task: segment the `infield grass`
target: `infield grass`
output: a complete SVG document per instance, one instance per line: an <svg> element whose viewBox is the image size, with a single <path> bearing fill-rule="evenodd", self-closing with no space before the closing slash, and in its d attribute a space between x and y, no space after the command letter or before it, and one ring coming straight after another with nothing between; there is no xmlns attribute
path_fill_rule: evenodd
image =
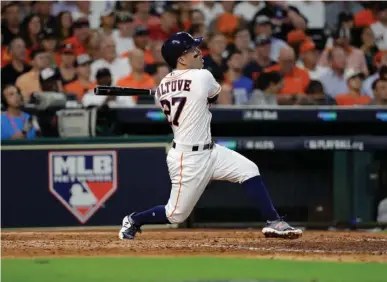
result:
<svg viewBox="0 0 387 282"><path fill-rule="evenodd" d="M367 263L304 262L300 261L252 259L224 258L206 258L202 257L188 258L142 258L124 257L108 258L93 258L67 258L33 259L2 259L2 282L9 282L120 282L134 282L163 281L173 282L178 281L241 280L279 281L310 282L386 282L387 264Z"/></svg>

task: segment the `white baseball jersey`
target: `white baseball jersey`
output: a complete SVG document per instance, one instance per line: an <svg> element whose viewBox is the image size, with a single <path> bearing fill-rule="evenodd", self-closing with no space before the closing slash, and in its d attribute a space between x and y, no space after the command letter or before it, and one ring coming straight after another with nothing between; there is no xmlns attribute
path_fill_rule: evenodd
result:
<svg viewBox="0 0 387 282"><path fill-rule="evenodd" d="M173 130L176 147L169 150L167 158L168 171L171 179L172 187L169 200L166 206L166 215L171 223L181 223L188 217L200 197L211 180L226 180L240 183L259 174L259 170L255 164L240 154L222 146L216 145L211 149L204 149L204 145L212 143L210 126L212 114L209 110L209 103L208 98L213 98L220 93L221 87L207 69L191 69L189 70L174 70L163 79L156 90L155 98L162 108ZM198 150L194 151L192 146L199 146Z"/></svg>
<svg viewBox="0 0 387 282"><path fill-rule="evenodd" d="M210 126L212 114L209 110L209 104L207 98L212 98L219 94L221 87L216 81L211 73L205 69L191 69L189 70L175 70L163 78L156 91L156 97L166 116L173 130L175 142L180 144L189 145L201 145L211 143L211 133Z"/></svg>

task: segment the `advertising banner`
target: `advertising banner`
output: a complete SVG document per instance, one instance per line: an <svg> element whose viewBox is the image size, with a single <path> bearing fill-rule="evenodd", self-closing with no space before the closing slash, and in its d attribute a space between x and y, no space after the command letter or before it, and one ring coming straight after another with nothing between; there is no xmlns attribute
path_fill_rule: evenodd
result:
<svg viewBox="0 0 387 282"><path fill-rule="evenodd" d="M123 217L131 212L148 208L154 205L166 203L169 197L170 189L170 181L166 161L166 143L143 143L137 144L38 145L8 146L2 146L2 227L36 227L90 225L119 225Z"/></svg>

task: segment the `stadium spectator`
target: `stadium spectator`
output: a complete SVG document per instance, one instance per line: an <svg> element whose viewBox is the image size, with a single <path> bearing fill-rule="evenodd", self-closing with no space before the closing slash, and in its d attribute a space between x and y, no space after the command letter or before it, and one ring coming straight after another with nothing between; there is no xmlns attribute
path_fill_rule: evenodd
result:
<svg viewBox="0 0 387 282"><path fill-rule="evenodd" d="M150 37L153 40L161 40L165 41L166 40L173 34L179 31L179 29L177 25L177 14L176 10L169 8L164 10L160 17L160 23L158 24L149 25Z"/></svg>
<svg viewBox="0 0 387 282"><path fill-rule="evenodd" d="M176 1L172 6L177 12L177 24L180 31L187 31L191 25L190 17L191 3L188 1Z"/></svg>
<svg viewBox="0 0 387 282"><path fill-rule="evenodd" d="M123 53L134 49L134 44L132 36L133 36L134 28L133 18L131 14L122 14L117 17L117 24L118 30L113 31L112 38L114 39L116 47L116 52L118 56L122 55Z"/></svg>
<svg viewBox="0 0 387 282"><path fill-rule="evenodd" d="M234 104L240 105L245 104L250 97L250 95L253 89L253 81L249 78L243 75L243 60L242 53L238 51L235 51L229 55L227 61L228 70L225 74L224 78L224 82L228 84L232 88Z"/></svg>
<svg viewBox="0 0 387 282"><path fill-rule="evenodd" d="M204 37L206 40L208 31L206 24L205 26L205 21L203 12L199 10L195 9L197 10L191 10L190 17L191 25L188 31L192 36L196 38L199 37ZM202 44L201 48L203 53L203 47L204 45Z"/></svg>
<svg viewBox="0 0 387 282"><path fill-rule="evenodd" d="M156 71L156 66L161 63L165 63L164 59L162 56L161 50L163 43L163 41L159 41L153 41L150 46L150 50L152 59L152 63L148 64L146 64L145 68L145 72L151 75L153 75ZM145 52L145 60L148 56L147 55L147 52Z"/></svg>
<svg viewBox="0 0 387 282"><path fill-rule="evenodd" d="M154 61L151 50L150 51L149 44L150 40L149 39L149 30L144 26L136 26L133 36L134 45L134 49L140 49L144 51L145 55L145 63L148 64L152 64ZM129 54L130 54L131 50L120 55L121 58L128 58Z"/></svg>
<svg viewBox="0 0 387 282"><path fill-rule="evenodd" d="M104 36L97 30L91 30L90 33L86 46L87 53L91 56L93 60L97 60L102 58L101 46L101 42L103 41Z"/></svg>
<svg viewBox="0 0 387 282"><path fill-rule="evenodd" d="M131 66L126 58L121 58L117 57L116 48L115 42L112 37L104 37L100 45L100 50L102 58L93 62L91 66L91 80L96 81L96 74L99 69L104 68L108 68L112 74L113 80L113 85L120 79L126 76L131 70Z"/></svg>
<svg viewBox="0 0 387 282"><path fill-rule="evenodd" d="M387 51L380 51L375 55L374 60L374 64L377 70L374 74L370 76L364 81L363 86L362 92L372 98L373 97L372 83L381 77L387 76Z"/></svg>
<svg viewBox="0 0 387 282"><path fill-rule="evenodd" d="M224 12L222 14L218 15L213 24L215 25L215 30L219 31L225 35L228 43L231 43L233 38L233 34L238 27L240 23L240 19L235 15L233 13L234 8L235 4L235 1L221 1L221 3ZM212 26L209 30L213 30Z"/></svg>
<svg viewBox="0 0 387 282"><path fill-rule="evenodd" d="M72 36L73 34L73 23L71 15L71 13L67 11L63 11L65 12L60 12L56 18L55 32L58 40L60 42Z"/></svg>
<svg viewBox="0 0 387 282"><path fill-rule="evenodd" d="M358 12L364 10L364 8L360 3L352 1L324 1L325 7L325 21L326 29L330 31L336 30L339 23L339 15L344 12L353 14L354 15Z"/></svg>
<svg viewBox="0 0 387 282"><path fill-rule="evenodd" d="M294 50L290 47L281 48L279 57L278 64L265 69L265 72L276 71L280 72L284 77L284 83L283 87L280 91L279 94L299 95L305 93L306 88L309 84L310 80L308 72L300 68L295 65L295 55Z"/></svg>
<svg viewBox="0 0 387 282"><path fill-rule="evenodd" d="M31 116L27 113L22 111L23 98L18 88L13 85L5 85L5 86L2 92L2 102L6 110L1 116L1 139L34 139L36 136L36 132L31 120Z"/></svg>
<svg viewBox="0 0 387 282"><path fill-rule="evenodd" d="M90 69L91 59L89 55L85 54L77 56L75 63L76 67L77 79L73 82L68 84L64 87L64 91L69 94L73 94L76 95L78 101L82 101L83 96L91 89L95 88L96 84L90 80Z"/></svg>
<svg viewBox="0 0 387 282"><path fill-rule="evenodd" d="M354 27L354 21L353 14L347 12L343 12L339 14L339 18L338 29L342 28L351 30L350 31L350 36L352 36L352 30Z"/></svg>
<svg viewBox="0 0 387 282"><path fill-rule="evenodd" d="M359 49L354 47L355 46L350 46L351 34L350 29L344 27L340 27L334 35L333 40L334 38L334 46L338 46L342 47L346 54L347 59L346 62L346 68L355 70L364 73L367 77L368 73L367 63L365 59L364 52ZM326 49L322 53L319 60L319 65L327 67L329 66L328 55L330 48Z"/></svg>
<svg viewBox="0 0 387 282"><path fill-rule="evenodd" d="M270 56L271 60L276 61L278 60L279 52L281 48L287 46L287 45L283 40L273 37L273 25L270 18L268 16L264 15L260 15L256 17L255 16L254 27L254 38L256 39L257 36L266 36L270 38Z"/></svg>
<svg viewBox="0 0 387 282"><path fill-rule="evenodd" d="M134 23L137 27L139 25L148 27L155 25L159 25L160 21L159 17L154 16L150 14L150 10L151 6L149 1L135 1L137 2L132 2L134 6L135 10L134 17Z"/></svg>
<svg viewBox="0 0 387 282"><path fill-rule="evenodd" d="M60 79L63 86L65 86L70 83L76 80L75 59L76 59L74 46L70 44L66 44L61 46L60 47L60 63L58 67L56 70L57 75Z"/></svg>
<svg viewBox="0 0 387 282"><path fill-rule="evenodd" d="M39 79L40 71L48 67L49 67L49 58L47 54L43 49L39 48L40 49L34 49L31 53L31 61L32 69L28 72L25 73L18 77L15 84L20 90L24 98L24 102L28 102L32 93L36 92L40 92L41 90Z"/></svg>
<svg viewBox="0 0 387 282"><path fill-rule="evenodd" d="M371 26L371 29L375 37L376 43L377 46L379 50L382 50L387 51L387 3L383 1L381 1L378 5L378 10L377 15L378 21L374 22Z"/></svg>
<svg viewBox="0 0 387 282"><path fill-rule="evenodd" d="M311 80L307 88L306 87L306 92L307 96L313 99L316 103L316 104L323 105L334 105L336 104L335 100L330 97L324 93L324 88L321 82L317 80Z"/></svg>
<svg viewBox="0 0 387 282"><path fill-rule="evenodd" d="M379 50L375 43L375 38L373 33L370 27L364 27L361 31L361 44L360 48L364 53L369 73L374 73L376 70L374 64L374 58L376 54L377 54Z"/></svg>
<svg viewBox="0 0 387 282"><path fill-rule="evenodd" d="M318 52L315 43L310 39L306 39L301 45L299 51L301 60L297 63L297 66L306 70L312 80L319 80L321 76L325 74L329 69L330 68L320 66L317 64L318 58Z"/></svg>
<svg viewBox="0 0 387 282"><path fill-rule="evenodd" d="M63 92L63 86L61 82L60 78L54 68L45 68L40 72L40 76L39 78L40 82L40 86L42 90L42 91L53 92Z"/></svg>
<svg viewBox="0 0 387 282"><path fill-rule="evenodd" d="M251 23L253 25L257 25L257 18L261 16L265 16L271 20L272 26L272 30L270 35L266 34L270 36L272 35L277 38L284 40L286 41L287 35L290 31L295 29L304 30L306 29L306 20L296 8L288 5L286 1L265 1L265 7L256 13Z"/></svg>
<svg viewBox="0 0 387 282"><path fill-rule="evenodd" d="M194 24L200 25L204 24L205 26L205 18L204 14L201 10L197 9L193 9L192 11L191 9L190 20L192 25L196 25Z"/></svg>
<svg viewBox="0 0 387 282"><path fill-rule="evenodd" d="M242 1L235 5L234 14L242 18L247 22L250 22L255 14L266 5L261 1Z"/></svg>
<svg viewBox="0 0 387 282"><path fill-rule="evenodd" d="M54 16L51 15L52 3L52 1L34 1L32 4L32 9L34 13L40 17L42 29L45 28L49 28L54 29L56 24L56 20Z"/></svg>
<svg viewBox="0 0 387 282"><path fill-rule="evenodd" d="M242 53L242 57L243 65L244 67L253 57L254 49L250 47L252 47L251 37L249 31L247 27L240 27L235 31L233 35L234 39L232 44L230 44L227 48L228 52L238 51Z"/></svg>
<svg viewBox="0 0 387 282"><path fill-rule="evenodd" d="M39 40L38 36L40 33L42 29L41 28L41 24L40 19L36 14L32 14L26 17L21 25L21 35L23 39L26 44L27 50L27 57L28 59L32 50L39 47Z"/></svg>
<svg viewBox="0 0 387 282"><path fill-rule="evenodd" d="M247 105L270 106L274 106L278 105L277 100L277 95L283 87L283 76L278 72L273 71L271 72L265 72L260 74L255 83L253 92L250 99L246 103Z"/></svg>
<svg viewBox="0 0 387 282"><path fill-rule="evenodd" d="M78 56L82 54L87 54L87 44L90 34L89 22L87 18L80 18L76 20L74 20L72 28L73 28L73 36L69 37L62 43L67 44L72 44L74 47L76 51L76 55Z"/></svg>
<svg viewBox="0 0 387 282"><path fill-rule="evenodd" d="M97 106L101 106L106 104L110 101L116 100L115 96L102 96L97 95L94 93L94 89L92 89L84 95L82 99L82 103L84 107ZM97 81L97 85L111 86L112 84L112 76L110 70L107 68L102 68L97 71L96 76Z"/></svg>
<svg viewBox="0 0 387 282"><path fill-rule="evenodd" d="M346 81L344 77L345 67L347 59L346 53L342 47L336 45L328 54L328 59L330 62L330 66L329 70L325 74L320 77L320 81L321 81L324 87L324 93L335 99L336 95L342 93L347 93L348 89Z"/></svg>
<svg viewBox="0 0 387 282"><path fill-rule="evenodd" d="M156 71L152 76L156 86L158 86L163 78L170 72L169 66L165 63L157 63L155 67Z"/></svg>
<svg viewBox="0 0 387 282"><path fill-rule="evenodd" d="M204 14L205 24L208 28L210 25L212 21L216 19L216 17L223 13L224 12L223 7L220 3L216 2L208 1L202 1L194 7L199 10Z"/></svg>
<svg viewBox="0 0 387 282"><path fill-rule="evenodd" d="M360 72L356 71L352 69L350 69L345 72L344 77L347 83L348 88L348 92L337 95L335 98L337 105L345 106L362 105L370 103L371 99L370 97L361 94L362 84L364 80L364 74Z"/></svg>
<svg viewBox="0 0 387 282"><path fill-rule="evenodd" d="M270 58L271 44L271 38L265 35L262 35L255 38L255 53L252 60L245 66L244 71L244 75L255 80L258 76L260 72L264 69L271 66L276 63Z"/></svg>
<svg viewBox="0 0 387 282"><path fill-rule="evenodd" d="M14 84L19 76L29 71L30 71L31 67L25 63L26 55L26 47L23 39L19 37L14 37L11 41L9 45L9 53L11 56L11 60L5 67L1 69L1 82L2 86L10 84Z"/></svg>
<svg viewBox="0 0 387 282"><path fill-rule="evenodd" d="M371 102L370 105L376 105L387 106L387 80L385 79L378 79L372 84L372 88L374 92L374 98Z"/></svg>
<svg viewBox="0 0 387 282"><path fill-rule="evenodd" d="M117 86L125 87L140 88L151 89L156 87L155 83L152 77L148 74L144 72L145 64L145 56L143 51L139 49L135 49L130 53L129 57L130 63L132 67L132 72L127 76L122 78L117 82ZM134 102L138 101L136 96L134 97L124 97L127 98L132 98Z"/></svg>
<svg viewBox="0 0 387 282"><path fill-rule="evenodd" d="M13 1L10 1L2 7L2 15L1 13L2 21L2 26L1 30L2 38L2 45L9 45L12 39L20 35L21 28L20 25L21 21L20 14L20 9L18 3Z"/></svg>
<svg viewBox="0 0 387 282"><path fill-rule="evenodd" d="M53 29L49 28L45 28L39 35L38 37L40 41L41 45L41 46L47 53L49 57L51 67L56 67L57 64L56 57L57 42L55 34Z"/></svg>
<svg viewBox="0 0 387 282"><path fill-rule="evenodd" d="M219 32L215 32L208 35L208 40L209 54L203 57L204 61L204 68L208 69L212 73L216 80L222 80L224 73L227 68L226 60L223 58L223 54L226 48L227 44L225 36Z"/></svg>
<svg viewBox="0 0 387 282"><path fill-rule="evenodd" d="M297 8L300 14L304 17L306 21L307 29L309 32L314 31L319 31L324 29L325 25L325 20L326 14L325 9L325 5L324 1L320 1L289 1L288 4L291 7Z"/></svg>
<svg viewBox="0 0 387 282"><path fill-rule="evenodd" d="M113 34L114 29L116 20L114 11L111 9L109 9L102 12L100 18L100 32L104 35L105 35L109 36Z"/></svg>

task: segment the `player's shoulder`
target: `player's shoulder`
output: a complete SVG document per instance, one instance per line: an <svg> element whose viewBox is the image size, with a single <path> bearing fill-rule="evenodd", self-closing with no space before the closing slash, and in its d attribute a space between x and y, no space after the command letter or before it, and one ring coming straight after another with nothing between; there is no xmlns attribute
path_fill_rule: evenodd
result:
<svg viewBox="0 0 387 282"><path fill-rule="evenodd" d="M209 70L205 69L193 69L192 72L193 72L192 75L196 75L194 76L204 79L208 79L213 78L213 76L211 72Z"/></svg>

